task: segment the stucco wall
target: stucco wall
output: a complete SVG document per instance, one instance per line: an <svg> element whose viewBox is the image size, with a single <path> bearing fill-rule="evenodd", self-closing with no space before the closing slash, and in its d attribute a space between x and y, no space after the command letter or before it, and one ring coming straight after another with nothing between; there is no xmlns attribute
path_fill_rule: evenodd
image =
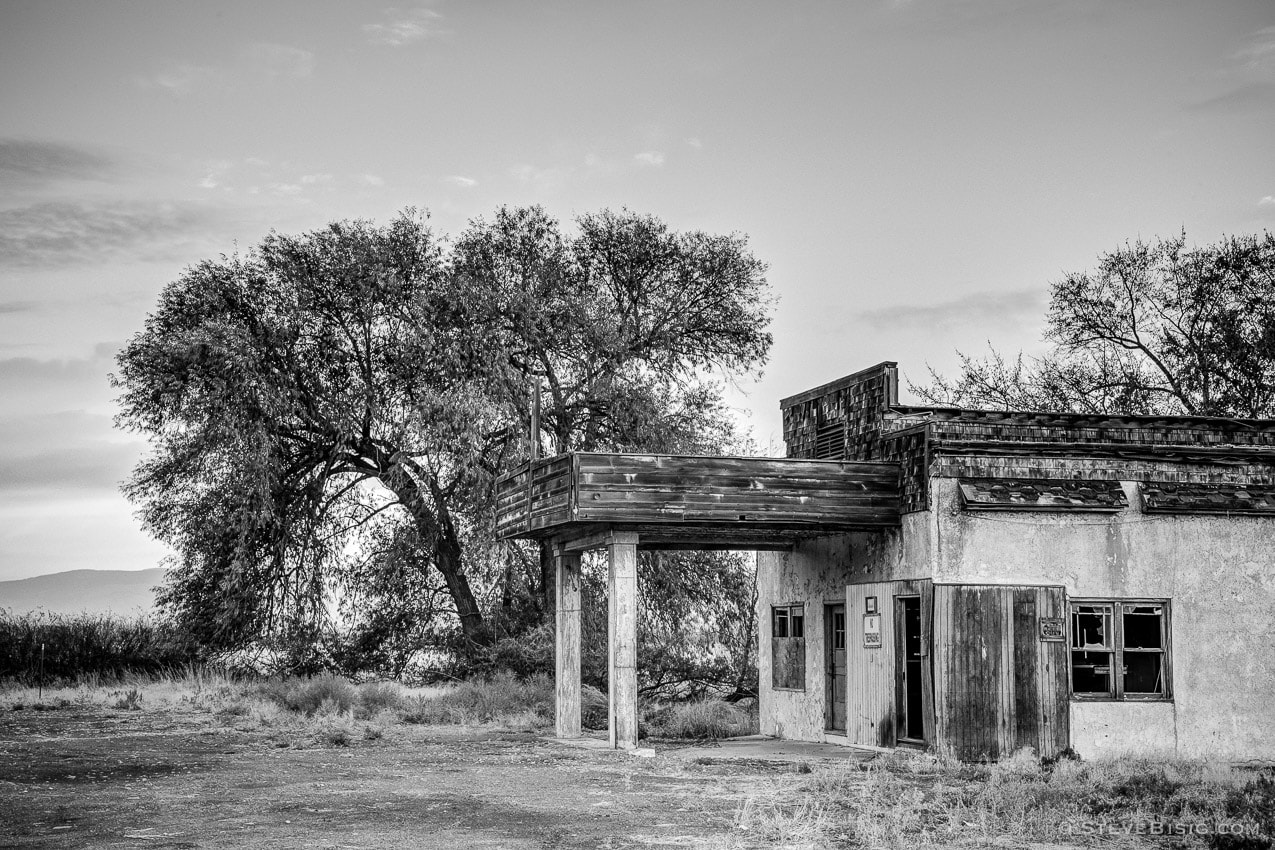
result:
<svg viewBox="0 0 1275 850"><path fill-rule="evenodd" d="M808 541L787 552L758 552L758 590L760 725L762 734L798 740L825 741L826 683L824 665L824 605L845 602L847 584L927 577L932 568L928 542L932 531L929 512L904 515L902 530L827 536ZM771 605L805 604L806 678L804 691L774 690L771 686Z"/></svg>
<svg viewBox="0 0 1275 850"><path fill-rule="evenodd" d="M931 479L935 519L935 582L983 584L1064 584L1068 597L1163 598L1170 599L1173 704L1071 703L1072 747L1084 757L1123 751L1175 750L1180 755L1234 759L1275 758L1275 635L1275 519L1255 517L1166 516L1142 514L1136 483L1122 482L1131 507L1116 514L991 513L962 510L955 479Z"/></svg>

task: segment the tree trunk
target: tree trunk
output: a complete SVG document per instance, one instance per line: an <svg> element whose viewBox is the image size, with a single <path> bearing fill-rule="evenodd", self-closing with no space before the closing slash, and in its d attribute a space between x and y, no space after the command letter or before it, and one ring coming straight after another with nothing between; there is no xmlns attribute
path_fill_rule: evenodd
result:
<svg viewBox="0 0 1275 850"><path fill-rule="evenodd" d="M394 466L381 478L415 520L421 539L431 542L435 564L443 576L457 613L463 635L471 644L484 644L488 642L486 625L465 573L460 542L445 505L437 504L431 506L418 482L398 466Z"/></svg>

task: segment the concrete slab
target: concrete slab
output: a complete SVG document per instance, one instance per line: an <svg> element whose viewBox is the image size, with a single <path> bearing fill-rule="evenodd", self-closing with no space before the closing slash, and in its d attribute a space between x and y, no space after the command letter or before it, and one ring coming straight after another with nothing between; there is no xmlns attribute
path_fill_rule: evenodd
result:
<svg viewBox="0 0 1275 850"><path fill-rule="evenodd" d="M753 735L710 742L685 744L659 742L652 747L639 750L619 751L634 755L656 755L706 763L737 761L764 761L789 764L842 761L857 763L869 761L881 752L873 748L858 748L835 744L785 740L759 735ZM611 750L608 738L594 735L586 735L575 738L545 738L546 741L568 747L592 750Z"/></svg>
<svg viewBox="0 0 1275 850"><path fill-rule="evenodd" d="M769 761L784 763L847 761L858 763L871 760L879 754L875 751L832 744L778 739L759 735L720 740L716 742L678 747L661 748L661 754L689 760L729 761L734 760Z"/></svg>

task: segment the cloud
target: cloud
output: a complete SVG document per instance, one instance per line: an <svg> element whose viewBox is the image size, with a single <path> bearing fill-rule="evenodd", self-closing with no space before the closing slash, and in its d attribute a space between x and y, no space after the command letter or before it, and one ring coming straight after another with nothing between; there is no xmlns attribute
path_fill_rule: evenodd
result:
<svg viewBox="0 0 1275 850"><path fill-rule="evenodd" d="M34 312L40 308L40 302L25 300L11 300L9 301L0 301L0 315L7 314L16 314Z"/></svg>
<svg viewBox="0 0 1275 850"><path fill-rule="evenodd" d="M391 8L384 11L385 18L382 22L365 24L362 28L371 43L397 47L440 36L448 32L438 26L443 16L435 10L423 7L408 9Z"/></svg>
<svg viewBox="0 0 1275 850"><path fill-rule="evenodd" d="M697 150L702 149L703 147L703 143L701 139L697 137L690 137L685 140L687 145Z"/></svg>
<svg viewBox="0 0 1275 850"><path fill-rule="evenodd" d="M540 191L547 191L559 189L571 179L573 170L566 167L541 167L524 163L516 165L509 169L510 176L518 182L535 188Z"/></svg>
<svg viewBox="0 0 1275 850"><path fill-rule="evenodd" d="M1275 206L1275 196L1271 195L1266 195L1259 200L1258 203L1259 206Z"/></svg>
<svg viewBox="0 0 1275 850"><path fill-rule="evenodd" d="M199 87L223 80L225 75L222 70L208 66L202 66L185 63L176 63L149 75L136 77L135 81L138 86L144 89L164 91L174 95L185 95Z"/></svg>
<svg viewBox="0 0 1275 850"><path fill-rule="evenodd" d="M0 211L0 266L47 267L99 262L106 256L121 252L170 247L175 237L188 237L206 229L214 217L213 211L201 205L164 202L123 201L91 203L53 201Z"/></svg>
<svg viewBox="0 0 1275 850"><path fill-rule="evenodd" d="M223 88L233 84L259 83L263 81L283 81L303 79L311 75L315 67L315 54L301 48L270 42L253 42L243 47L235 59L219 66L190 64L183 62L173 63L154 73L134 78L136 83L142 89L159 90L177 96L183 96L200 89Z"/></svg>
<svg viewBox="0 0 1275 850"><path fill-rule="evenodd" d="M645 151L634 155L634 160L643 165L658 167L664 165L665 161L665 155L659 151Z"/></svg>
<svg viewBox="0 0 1275 850"><path fill-rule="evenodd" d="M469 177L458 175L453 175L445 178L445 181L455 186L463 188L470 188L477 185L478 181Z"/></svg>
<svg viewBox="0 0 1275 850"><path fill-rule="evenodd" d="M862 311L857 315L860 320L872 325L914 328L974 329L996 325L1029 323L1043 318L1047 299L1047 292L1039 287L1008 292L990 292L974 293L946 301L897 305Z"/></svg>
<svg viewBox="0 0 1275 850"><path fill-rule="evenodd" d="M283 78L298 79L309 77L313 72L315 65L315 56L312 52L287 45L265 42L258 42L248 45L244 50L244 55L252 72L270 78L279 79Z"/></svg>
<svg viewBox="0 0 1275 850"><path fill-rule="evenodd" d="M333 179L333 175L326 173L321 173L317 174L309 174L300 176L300 183L304 185L323 185L330 184Z"/></svg>
<svg viewBox="0 0 1275 850"><path fill-rule="evenodd" d="M1199 112L1245 112L1275 108L1275 27L1267 27L1256 31L1250 36L1247 44L1233 53L1218 75L1229 87L1221 93L1187 104L1189 110Z"/></svg>
<svg viewBox="0 0 1275 850"><path fill-rule="evenodd" d="M39 187L66 180L103 180L111 176L116 164L106 157L86 149L57 142L0 138L0 186L8 188L24 188Z"/></svg>
<svg viewBox="0 0 1275 850"><path fill-rule="evenodd" d="M1250 43L1236 53L1236 59L1242 68L1254 76L1275 80L1275 27L1267 27L1255 32L1251 37Z"/></svg>
<svg viewBox="0 0 1275 850"><path fill-rule="evenodd" d="M380 176L368 173L370 174L364 174L359 177L359 182L365 186L380 186L384 185L384 180Z"/></svg>
<svg viewBox="0 0 1275 850"><path fill-rule="evenodd" d="M135 439L122 439L123 435L113 430L110 417L77 410L14 416L0 418L0 437L7 449L0 458L0 496L22 493L75 491L82 494L86 490L113 492L137 462L144 449L144 443Z"/></svg>

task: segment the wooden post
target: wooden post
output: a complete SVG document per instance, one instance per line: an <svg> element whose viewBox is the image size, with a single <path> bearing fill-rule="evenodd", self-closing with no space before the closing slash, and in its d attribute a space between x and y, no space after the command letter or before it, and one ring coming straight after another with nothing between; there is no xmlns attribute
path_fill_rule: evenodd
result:
<svg viewBox="0 0 1275 850"><path fill-rule="evenodd" d="M609 742L614 749L634 749L638 744L637 665L637 549L638 535L634 533L612 533L608 544L609 564L609 642Z"/></svg>
<svg viewBox="0 0 1275 850"><path fill-rule="evenodd" d="M581 554L577 552L566 552L558 545L552 545L552 556L555 566L555 659L556 663L555 692L555 735L560 738L575 738L581 735L581 644L580 619L581 602L580 579Z"/></svg>

